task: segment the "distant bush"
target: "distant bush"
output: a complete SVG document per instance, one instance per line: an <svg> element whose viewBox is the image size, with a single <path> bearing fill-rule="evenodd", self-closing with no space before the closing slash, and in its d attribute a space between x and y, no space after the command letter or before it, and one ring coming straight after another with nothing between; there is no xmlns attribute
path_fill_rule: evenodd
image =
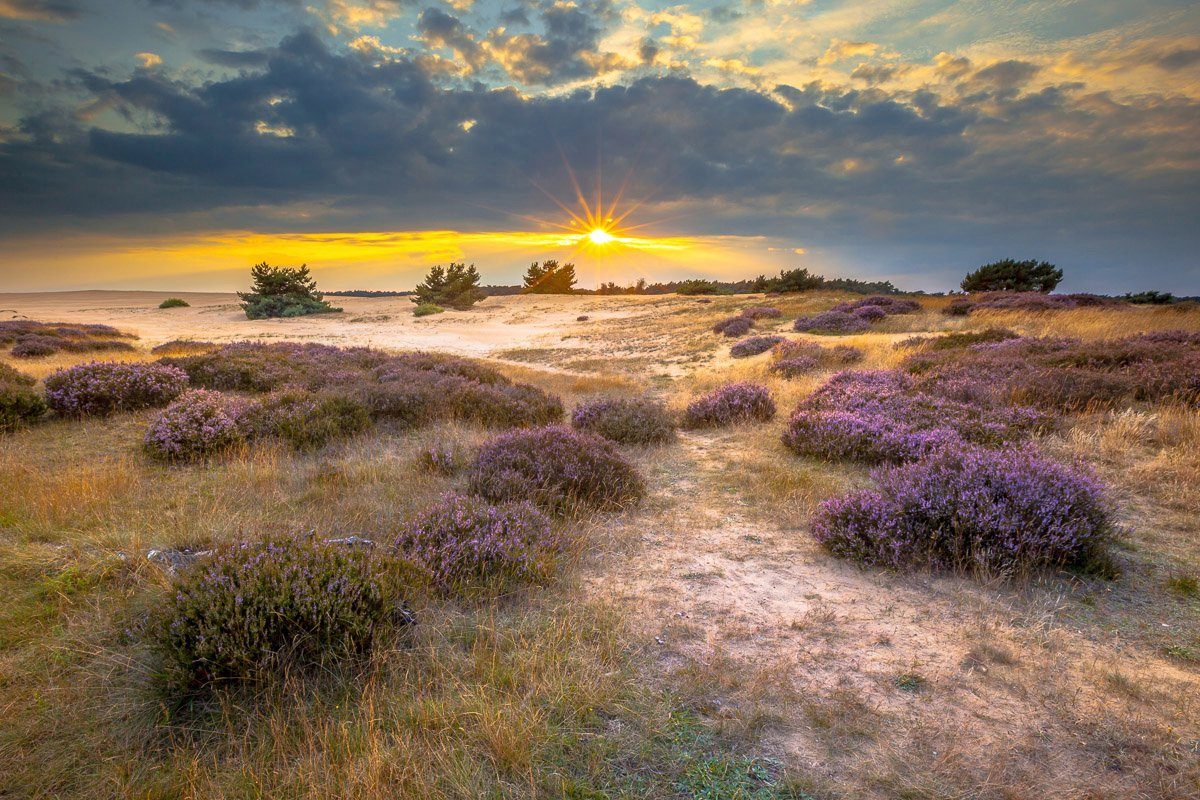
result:
<svg viewBox="0 0 1200 800"><path fill-rule="evenodd" d="M413 307L413 316L420 317L442 313L444 313L445 309L435 304L429 303L421 303Z"/></svg>
<svg viewBox="0 0 1200 800"><path fill-rule="evenodd" d="M385 579L367 550L297 538L272 537L260 542L245 542L220 548L209 560L188 571L169 594L159 641L169 687L177 691L193 690L212 683L265 677L292 667L331 667L366 654L385 629L411 621L392 582Z"/></svg>
<svg viewBox="0 0 1200 800"><path fill-rule="evenodd" d="M714 427L752 421L764 422L774 418L776 407L767 388L753 383L743 382L727 384L701 397L689 404L683 416L682 426L691 429Z"/></svg>
<svg viewBox="0 0 1200 800"><path fill-rule="evenodd" d="M602 399L578 405L572 413L572 425L577 429L586 431L622 444L656 444L673 440L675 436L675 426L670 414L663 404L650 398Z"/></svg>
<svg viewBox="0 0 1200 800"><path fill-rule="evenodd" d="M451 262L448 269L439 265L432 267L422 282L417 285L412 300L418 309L422 306L432 306L465 311L487 296L479 286L480 276L474 265Z"/></svg>
<svg viewBox="0 0 1200 800"><path fill-rule="evenodd" d="M446 589L477 581L497 578L535 580L548 574L548 561L561 547L561 540L554 532L547 517L528 501L493 505L482 498L448 494L402 527L396 540L397 548L428 569L436 582Z"/></svg>
<svg viewBox="0 0 1200 800"><path fill-rule="evenodd" d="M165 408L151 423L144 438L145 449L153 456L166 460L184 460L204 457L218 453L241 441L244 437L237 420L240 402L212 390L196 389L185 393Z"/></svg>
<svg viewBox="0 0 1200 800"><path fill-rule="evenodd" d="M848 312L830 310L811 316L798 318L793 325L794 331L830 335L839 335L859 333L869 330L870 324L867 320Z"/></svg>
<svg viewBox="0 0 1200 800"><path fill-rule="evenodd" d="M468 472L468 483L473 492L494 502L528 500L551 510L564 510L576 503L599 506L617 505L638 499L645 493L645 487L638 471L620 455L608 440L558 425L515 431L500 435L484 444Z"/></svg>
<svg viewBox="0 0 1200 800"><path fill-rule="evenodd" d="M323 300L305 264L297 268L273 267L263 262L251 268L252 287L250 292L238 292L244 312L249 319L295 317L319 313L341 312L341 308L335 308Z"/></svg>
<svg viewBox="0 0 1200 800"><path fill-rule="evenodd" d="M43 398L35 389L36 380L0 362L0 433L12 430L23 424L34 421L45 413L47 406Z"/></svg>
<svg viewBox="0 0 1200 800"><path fill-rule="evenodd" d="M1176 302L1174 295L1168 292L1152 291L1154 290L1135 293L1127 293L1123 298L1128 302L1134 304L1167 305Z"/></svg>
<svg viewBox="0 0 1200 800"><path fill-rule="evenodd" d="M733 345L730 352L731 356L735 358L742 358L760 354L766 352L784 340L783 336L772 335L768 336L754 336L740 341Z"/></svg>
<svg viewBox="0 0 1200 800"><path fill-rule="evenodd" d="M996 291L1027 292L1034 291L1047 293L1052 291L1063 278L1063 271L1049 262L1032 260L1016 261L1011 258L984 265L967 275L961 283L961 288L968 292L987 292Z"/></svg>
<svg viewBox="0 0 1200 800"><path fill-rule="evenodd" d="M238 417L239 428L250 438L276 437L283 440L298 450L311 450L320 448L333 441L354 435L370 427L371 418L367 408L361 401L348 395L331 393L323 394L284 390L249 405Z"/></svg>
<svg viewBox="0 0 1200 800"><path fill-rule="evenodd" d="M119 411L135 410L166 405L177 397L187 388L188 378L182 370L168 365L149 363L92 362L56 371L45 379L46 399L53 411L66 416L105 415Z"/></svg>
<svg viewBox="0 0 1200 800"><path fill-rule="evenodd" d="M40 358L59 352L131 351L135 348L123 338L131 338L107 326L99 325L72 326L60 323L47 324L21 320L7 323L11 327L0 329L0 343L12 344L11 355L18 358Z"/></svg>
<svg viewBox="0 0 1200 800"><path fill-rule="evenodd" d="M898 467L879 470L874 475L878 487L824 501L813 518L813 535L835 555L873 565L895 567L922 565L968 571L1009 572L1037 566L1089 566L1102 562L1111 530L1110 513L1099 484L1079 470L1055 464L1028 449L995 451L969 449L941 450L934 456Z"/></svg>
<svg viewBox="0 0 1200 800"><path fill-rule="evenodd" d="M693 279L680 282L674 286L676 294L687 296L710 295L714 295L722 293L721 286L712 281L701 279Z"/></svg>
<svg viewBox="0 0 1200 800"><path fill-rule="evenodd" d="M1119 308L1126 305L1126 300L1083 293L1069 294L1050 294L1033 291L1025 292L986 292L967 298L955 298L942 312L952 316L965 316L978 309L991 309L1026 312L1037 312L1056 311L1084 307L1096 307Z"/></svg>
<svg viewBox="0 0 1200 800"><path fill-rule="evenodd" d="M190 305L188 302L180 298L173 297L164 300L160 303L159 308L164 309L180 307L189 307Z"/></svg>
<svg viewBox="0 0 1200 800"><path fill-rule="evenodd" d="M714 333L721 333L730 338L742 336L748 332L753 327L754 323L752 319L744 316L734 316L716 323L712 329Z"/></svg>
<svg viewBox="0 0 1200 800"><path fill-rule="evenodd" d="M576 281L575 268L574 263L560 264L555 260L546 260L540 264L536 262L532 263L525 274L522 293L531 294L569 294L573 292Z"/></svg>
<svg viewBox="0 0 1200 800"><path fill-rule="evenodd" d="M741 313L741 316L754 320L763 319L774 319L782 317L782 311L778 308L767 306L757 306L744 309Z"/></svg>

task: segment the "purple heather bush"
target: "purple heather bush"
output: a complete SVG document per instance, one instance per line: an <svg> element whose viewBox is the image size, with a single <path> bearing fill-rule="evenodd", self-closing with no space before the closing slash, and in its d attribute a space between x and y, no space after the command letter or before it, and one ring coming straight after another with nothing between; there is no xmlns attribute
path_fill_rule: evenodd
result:
<svg viewBox="0 0 1200 800"><path fill-rule="evenodd" d="M299 450L319 449L333 441L354 435L371 427L371 417L367 407L355 397L330 391L317 393L294 390L282 390L247 405L236 417L238 427L248 439L279 438Z"/></svg>
<svg viewBox="0 0 1200 800"><path fill-rule="evenodd" d="M0 346L12 346L11 355L20 358L35 358L47 356L60 351L81 352L108 350L134 350L133 346L122 339L134 338L107 325L78 325L66 323L45 323L28 320L11 320L0 322Z"/></svg>
<svg viewBox="0 0 1200 800"><path fill-rule="evenodd" d="M974 293L964 298L956 298L942 312L957 316L967 315L978 309L996 309L1029 312L1053 311L1084 307L1104 307L1117 308L1126 304L1126 300L1083 293L1075 294L1053 294L1032 291L1028 292L996 292Z"/></svg>
<svg viewBox="0 0 1200 800"><path fill-rule="evenodd" d="M66 416L106 415L116 412L163 406L175 399L188 387L187 375L180 369L162 364L146 363L93 362L58 370L45 379L46 401L56 413Z"/></svg>
<svg viewBox="0 0 1200 800"><path fill-rule="evenodd" d="M798 318L793 325L794 331L828 335L841 335L859 333L868 330L870 323L866 320L849 312L829 310L812 316Z"/></svg>
<svg viewBox="0 0 1200 800"><path fill-rule="evenodd" d="M576 503L595 506L612 506L635 501L645 493L643 480L635 468L620 455L609 440L560 425L520 429L494 437L482 446L468 472L468 481L471 491L493 502L528 500L544 508L558 511L565 510Z"/></svg>
<svg viewBox="0 0 1200 800"><path fill-rule="evenodd" d="M784 340L784 336L770 335L768 336L755 336L744 339L732 346L730 353L733 358L742 358L760 354L768 351Z"/></svg>
<svg viewBox="0 0 1200 800"><path fill-rule="evenodd" d="M688 405L683 416L682 427L692 429L716 427L746 422L766 422L773 418L776 412L776 407L768 389L761 385L748 382L740 382L725 385L697 399Z"/></svg>
<svg viewBox="0 0 1200 800"><path fill-rule="evenodd" d="M858 306L849 312L854 315L869 322L875 322L883 319L889 314L882 307L873 305Z"/></svg>
<svg viewBox="0 0 1200 800"><path fill-rule="evenodd" d="M43 415L48 408L41 395L36 391L36 380L0 362L0 433L12 430L24 424L34 421Z"/></svg>
<svg viewBox="0 0 1200 800"><path fill-rule="evenodd" d="M884 316L899 314L915 313L921 309L920 303L913 300L884 295L874 295L856 301L844 302L834 306L832 310L844 312L855 313L865 309L873 309L864 315L875 320L883 317L877 316L876 311L882 312Z"/></svg>
<svg viewBox="0 0 1200 800"><path fill-rule="evenodd" d="M151 422L144 439L144 446L151 455L166 460L184 460L206 457L220 452L243 440L244 435L237 421L244 403L211 390L197 389L186 392L168 406Z"/></svg>
<svg viewBox="0 0 1200 800"><path fill-rule="evenodd" d="M601 436L612 441L625 444L660 444L675 439L675 425L670 413L662 403L650 398L605 398L584 403L576 407L572 414L571 422L574 428Z"/></svg>
<svg viewBox="0 0 1200 800"><path fill-rule="evenodd" d="M16 343L12 348L11 355L16 358L38 358L51 355L59 351L59 342L56 338L38 334L26 334L17 338Z"/></svg>
<svg viewBox="0 0 1200 800"><path fill-rule="evenodd" d="M159 642L171 688L189 690L224 681L260 678L292 666L332 667L368 652L382 631L412 621L398 594L398 588L368 549L321 542L313 538L274 537L257 542L244 542L220 548L213 556L186 572L176 585L166 610Z"/></svg>
<svg viewBox="0 0 1200 800"><path fill-rule="evenodd" d="M814 515L812 535L835 555L871 565L889 567L930 566L934 568L1009 573L1034 567L1090 567L1103 564L1112 528L1109 508L1100 485L1082 470L1048 461L1031 448L992 451L978 448L946 448L915 462L877 470L873 475L878 487L825 500Z"/></svg>
<svg viewBox="0 0 1200 800"><path fill-rule="evenodd" d="M812 342L799 340L786 340L777 344L772 351L773 361L770 370L783 378L793 378L818 369L829 369L847 366L857 363L865 357L861 349L843 345L824 347Z"/></svg>
<svg viewBox="0 0 1200 800"><path fill-rule="evenodd" d="M741 316L754 320L763 319L774 319L782 317L782 311L778 308L767 306L758 306L745 309L741 312Z"/></svg>
<svg viewBox="0 0 1200 800"><path fill-rule="evenodd" d="M548 518L530 502L515 502L493 505L480 497L446 494L439 502L422 512L402 527L396 540L396 547L417 563L425 567L438 585L444 588L453 588L488 579L535 580L548 574L552 558L561 548L561 539L554 531Z"/></svg>
<svg viewBox="0 0 1200 800"><path fill-rule="evenodd" d="M754 320L748 317L739 315L725 319L717 323L713 328L713 333L721 333L730 338L742 336L749 332L754 324Z"/></svg>

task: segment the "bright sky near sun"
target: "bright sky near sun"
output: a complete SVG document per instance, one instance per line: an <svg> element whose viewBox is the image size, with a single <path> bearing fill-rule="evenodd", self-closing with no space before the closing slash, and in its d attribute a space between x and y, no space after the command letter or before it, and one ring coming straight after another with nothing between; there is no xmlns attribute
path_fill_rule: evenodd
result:
<svg viewBox="0 0 1200 800"><path fill-rule="evenodd" d="M827 275L891 280L904 288L946 289L979 263L1004 257L1051 259L1066 270L1063 289L1120 292L1151 288L1200 295L1200 6L1191 2L899 0L880 2L742 0L75 0L0 0L0 291L87 287L237 289L254 261L308 262L325 288L410 288L431 263L476 262L486 283L512 283L534 259L574 260L583 285L690 277L741 278L803 265Z"/></svg>

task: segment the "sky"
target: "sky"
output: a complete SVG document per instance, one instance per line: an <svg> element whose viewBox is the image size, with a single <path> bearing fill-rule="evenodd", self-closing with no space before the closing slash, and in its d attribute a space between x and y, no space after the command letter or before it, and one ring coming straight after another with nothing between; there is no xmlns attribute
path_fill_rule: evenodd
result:
<svg viewBox="0 0 1200 800"><path fill-rule="evenodd" d="M743 0L0 0L0 292L88 288L230 290L243 287L255 262L310 265L323 289L410 289L432 263L474 262L488 284L515 283L530 261L574 260L581 282L750 277L802 266L824 275L891 281L906 289L947 290L978 265L1005 257L1047 259L1066 271L1061 290L1118 293L1150 289L1200 295L1200 4L1183 0L876 0L872 2Z"/></svg>

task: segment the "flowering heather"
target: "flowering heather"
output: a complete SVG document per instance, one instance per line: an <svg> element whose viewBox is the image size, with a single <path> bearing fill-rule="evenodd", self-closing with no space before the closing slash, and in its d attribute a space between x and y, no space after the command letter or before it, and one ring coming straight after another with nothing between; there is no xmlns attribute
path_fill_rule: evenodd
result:
<svg viewBox="0 0 1200 800"><path fill-rule="evenodd" d="M869 329L870 323L866 320L849 312L831 310L807 317L798 318L793 325L794 331L828 335L838 335L860 333Z"/></svg>
<svg viewBox="0 0 1200 800"><path fill-rule="evenodd" d="M699 398L688 405L683 417L682 426L691 429L715 427L751 421L766 422L773 418L776 412L776 407L768 389L762 385L746 382L738 382L725 385Z"/></svg>
<svg viewBox="0 0 1200 800"><path fill-rule="evenodd" d="M187 387L187 374L175 367L152 363L131 363L93 362L56 371L45 379L46 401L56 413L69 416L105 415L115 412L162 406L177 398Z"/></svg>
<svg viewBox="0 0 1200 800"><path fill-rule="evenodd" d="M483 445L467 475L471 491L493 502L528 500L551 510L564 510L575 503L598 506L616 505L639 499L646 490L638 471L618 453L612 443L602 438L560 425L522 429L499 435Z"/></svg>
<svg viewBox="0 0 1200 800"><path fill-rule="evenodd" d="M36 380L7 365L0 363L0 433L11 430L25 423L35 420L45 413L47 406L41 395L35 390Z"/></svg>
<svg viewBox="0 0 1200 800"><path fill-rule="evenodd" d="M745 309L741 312L741 316L752 320L765 319L774 319L782 317L782 311L778 308L767 306L758 306Z"/></svg>
<svg viewBox="0 0 1200 800"><path fill-rule="evenodd" d="M574 409L571 420L573 427L623 444L656 444L671 441L675 436L675 425L669 412L663 404L651 398L617 399L606 398L583 403Z"/></svg>
<svg viewBox="0 0 1200 800"><path fill-rule="evenodd" d="M17 338L16 343L12 348L11 355L16 358L38 358L51 355L59 351L58 342L55 338L39 334L26 334Z"/></svg>
<svg viewBox="0 0 1200 800"><path fill-rule="evenodd" d="M1082 471L1048 461L1030 448L994 451L970 448L940 450L930 457L896 467L877 470L873 475L878 487L826 500L815 513L812 524L813 536L835 555L873 565L892 567L927 565L939 568L1009 572L1035 566L1086 566L1100 563L1111 531L1110 512L1099 483Z"/></svg>
<svg viewBox="0 0 1200 800"><path fill-rule="evenodd" d="M817 369L828 369L855 364L864 358L863 350L845 345L825 347L809 341L797 340L784 340L774 347L772 353L773 362L770 369L774 373L784 378L794 378Z"/></svg>
<svg viewBox="0 0 1200 800"><path fill-rule="evenodd" d="M182 690L195 689L212 682L254 678L289 665L328 667L367 652L381 632L392 623L410 623L411 618L367 550L307 539L277 536L260 542L244 542L220 548L209 560L184 573L168 603L159 643L171 687Z"/></svg>
<svg viewBox="0 0 1200 800"><path fill-rule="evenodd" d="M854 315L869 322L875 322L884 319L888 314L882 307L873 305L868 305L855 308L849 312Z"/></svg>
<svg viewBox="0 0 1200 800"><path fill-rule="evenodd" d="M748 357L766 352L784 340L783 336L771 335L769 336L755 336L744 339L732 346L730 353L732 357L737 358Z"/></svg>
<svg viewBox="0 0 1200 800"><path fill-rule="evenodd" d="M883 312L885 316L889 315L914 313L920 310L921 306L917 301L885 295L873 295L856 301L844 302L834 306L832 310L852 313L865 309L876 309ZM876 312L870 311L867 316L874 317Z"/></svg>
<svg viewBox="0 0 1200 800"><path fill-rule="evenodd" d="M165 356L172 355L177 356L202 354L217 349L218 345L207 341L184 339L174 339L153 347L150 351L153 355Z"/></svg>
<svg viewBox="0 0 1200 800"><path fill-rule="evenodd" d="M230 447L244 438L237 421L240 402L212 390L197 389L186 392L168 406L151 422L144 439L144 446L151 455L167 460L184 460L212 455Z"/></svg>
<svg viewBox="0 0 1200 800"><path fill-rule="evenodd" d="M730 338L744 335L752 329L754 323L752 319L748 317L739 315L725 319L717 323L713 328L713 333L721 333Z"/></svg>
<svg viewBox="0 0 1200 800"><path fill-rule="evenodd" d="M342 348L314 343L278 342L274 343L238 342L204 353L159 359L161 363L177 366L187 373L193 385L218 390L265 392L287 386L302 386L313 390L342 383L350 375L360 375L386 362L390 357L383 352L362 347Z"/></svg>
<svg viewBox="0 0 1200 800"><path fill-rule="evenodd" d="M239 429L249 438L277 437L299 450L317 449L335 440L351 436L370 427L371 419L367 408L355 397L334 393L315 393L284 390L247 405L236 417Z"/></svg>
<svg viewBox="0 0 1200 800"><path fill-rule="evenodd" d="M12 346L11 355L20 358L34 358L46 356L60 351L81 352L108 350L134 350L133 346L122 339L133 337L107 325L79 325L68 323L45 323L28 320L10 320L0 322L0 346Z"/></svg>
<svg viewBox="0 0 1200 800"><path fill-rule="evenodd" d="M502 428L549 424L561 421L565 412L560 399L536 387L524 384L478 383L464 379L457 379L456 390L445 395L445 409L453 418L474 422L491 427ZM438 385L445 386L450 379L446 379Z"/></svg>
<svg viewBox="0 0 1200 800"><path fill-rule="evenodd" d="M1029 292L992 292L972 294L965 298L956 298L943 310L946 314L960 316L969 314L978 309L995 309L1030 312L1053 311L1084 307L1121 307L1127 302L1119 298L1112 298L1083 293L1073 294L1053 294L1031 291Z"/></svg>
<svg viewBox="0 0 1200 800"><path fill-rule="evenodd" d="M447 494L437 503L421 513L402 527L396 540L397 548L427 569L438 584L444 587L453 587L485 579L497 577L521 580L535 580L547 572L547 562L561 547L561 540L554 532L548 518L530 502L517 502L494 505L479 497Z"/></svg>
<svg viewBox="0 0 1200 800"><path fill-rule="evenodd" d="M927 351L935 351L961 349L977 344L991 343L1020 338L1019 334L1005 328L988 328L980 331L954 332L939 336L919 336L911 337L900 342L895 345L899 348L921 347Z"/></svg>

